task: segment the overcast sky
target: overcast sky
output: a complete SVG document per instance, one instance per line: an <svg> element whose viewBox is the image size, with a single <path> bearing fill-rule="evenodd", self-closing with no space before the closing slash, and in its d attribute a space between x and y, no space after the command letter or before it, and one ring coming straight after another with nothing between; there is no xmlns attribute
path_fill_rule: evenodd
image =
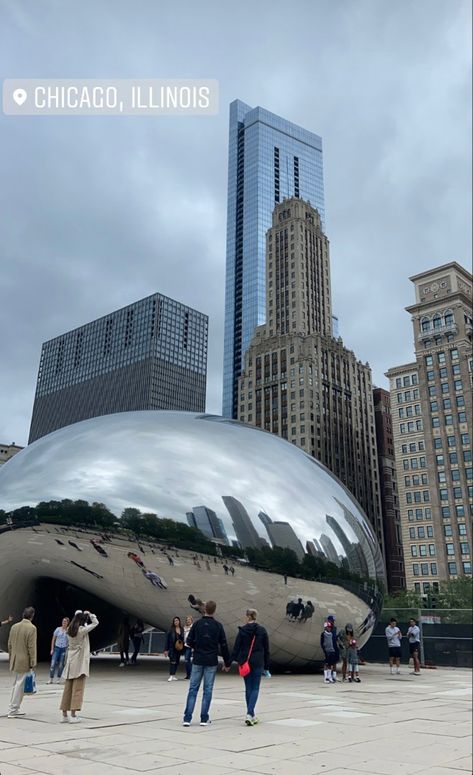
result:
<svg viewBox="0 0 473 775"><path fill-rule="evenodd" d="M331 242L333 306L345 344L371 364L375 383L386 386L385 369L413 358L412 330L404 307L414 301L410 275L452 260L471 266L471 0L291 0L241 0L237 3L183 0L173 5L162 0L0 0L0 72L9 78L149 78L172 77L217 78L220 84L220 115L213 117L1 117L0 172L1 271L0 284L0 443L27 443L41 343L157 290L210 315L207 410L221 412L225 258L228 105L234 98L265 107L323 137L327 233Z"/></svg>

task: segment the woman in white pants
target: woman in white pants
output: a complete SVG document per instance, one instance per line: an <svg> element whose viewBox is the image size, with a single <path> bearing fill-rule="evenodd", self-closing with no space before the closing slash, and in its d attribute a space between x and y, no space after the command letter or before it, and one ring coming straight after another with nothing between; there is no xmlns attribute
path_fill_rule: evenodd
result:
<svg viewBox="0 0 473 775"><path fill-rule="evenodd" d="M65 680L64 689L60 707L62 714L61 723L78 723L81 719L76 713L82 709L86 678L89 676L90 654L89 632L99 625L97 617L88 611L76 611L67 631L69 639L69 646L66 664L62 676ZM71 715L67 716L69 710Z"/></svg>

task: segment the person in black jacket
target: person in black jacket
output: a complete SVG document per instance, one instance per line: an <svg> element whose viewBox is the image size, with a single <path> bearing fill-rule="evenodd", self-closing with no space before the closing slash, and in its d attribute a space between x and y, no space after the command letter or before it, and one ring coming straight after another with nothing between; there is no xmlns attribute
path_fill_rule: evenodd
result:
<svg viewBox="0 0 473 775"><path fill-rule="evenodd" d="M170 659L170 673L168 681L175 681L179 679L175 676L184 648L184 630L179 617L174 617L171 627L167 634L164 655Z"/></svg>
<svg viewBox="0 0 473 775"><path fill-rule="evenodd" d="M224 670L228 672L231 662L226 637L223 626L213 618L216 608L216 603L208 600L205 604L205 612L202 618L193 624L186 640L187 645L193 649L193 660L186 706L184 711L183 726L190 726L197 696L202 680L204 683L200 719L200 726L207 726L209 722L209 710L212 698L213 687L218 666L218 655L220 650L225 665Z"/></svg>
<svg viewBox="0 0 473 775"><path fill-rule="evenodd" d="M251 726L259 722L255 714L255 708L259 693L260 684L263 672L269 672L269 641L266 629L257 623L257 611L253 609L246 609L246 623L239 629L231 659L241 665L248 661L251 669L249 674L244 676L247 711L245 722L246 726Z"/></svg>

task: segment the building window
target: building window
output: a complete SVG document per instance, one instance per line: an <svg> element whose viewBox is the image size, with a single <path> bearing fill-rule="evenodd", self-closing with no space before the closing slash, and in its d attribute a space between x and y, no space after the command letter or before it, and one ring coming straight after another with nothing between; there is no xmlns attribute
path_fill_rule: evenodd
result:
<svg viewBox="0 0 473 775"><path fill-rule="evenodd" d="M464 562L462 563L463 567L463 570L464 574L469 575L473 574L472 573L472 569L471 562Z"/></svg>
<svg viewBox="0 0 473 775"><path fill-rule="evenodd" d="M460 551L462 555L470 555L470 550L469 543L465 542L466 543L460 543Z"/></svg>
<svg viewBox="0 0 473 775"><path fill-rule="evenodd" d="M437 563L431 563L430 566L431 571L431 575L436 576L437 574Z"/></svg>
<svg viewBox="0 0 473 775"><path fill-rule="evenodd" d="M457 575L457 566L456 562L449 562L448 565L448 574L452 576Z"/></svg>
<svg viewBox="0 0 473 775"><path fill-rule="evenodd" d="M451 543L447 543L446 546L446 552L448 556L453 556L455 553L454 546L455 545Z"/></svg>
<svg viewBox="0 0 473 775"><path fill-rule="evenodd" d="M453 535L453 529L451 525L444 525L443 528L445 537L452 537Z"/></svg>
<svg viewBox="0 0 473 775"><path fill-rule="evenodd" d="M420 574L419 569L419 565L420 564L416 563L412 565L413 576L419 576Z"/></svg>
<svg viewBox="0 0 473 775"><path fill-rule="evenodd" d="M448 506L443 506L441 510L443 519L449 519L450 517L450 507Z"/></svg>

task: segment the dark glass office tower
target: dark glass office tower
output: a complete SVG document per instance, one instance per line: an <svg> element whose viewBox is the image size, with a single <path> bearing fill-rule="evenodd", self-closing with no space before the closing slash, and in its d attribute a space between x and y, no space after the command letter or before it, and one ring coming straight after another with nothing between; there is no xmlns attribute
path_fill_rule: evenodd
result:
<svg viewBox="0 0 473 775"><path fill-rule="evenodd" d="M44 343L42 349L30 432L29 443L57 429L88 418L124 411L155 409L183 410L205 412L208 323L208 316L157 293Z"/></svg>
<svg viewBox="0 0 473 775"><path fill-rule="evenodd" d="M223 416L237 418L238 379L243 368L244 356L256 326L265 323L265 234L270 226L275 205L290 197L299 197L311 203L318 211L324 224L324 201L322 151L322 142L320 137L260 107L253 108L236 99L230 106L227 224L227 249L224 350Z"/></svg>

